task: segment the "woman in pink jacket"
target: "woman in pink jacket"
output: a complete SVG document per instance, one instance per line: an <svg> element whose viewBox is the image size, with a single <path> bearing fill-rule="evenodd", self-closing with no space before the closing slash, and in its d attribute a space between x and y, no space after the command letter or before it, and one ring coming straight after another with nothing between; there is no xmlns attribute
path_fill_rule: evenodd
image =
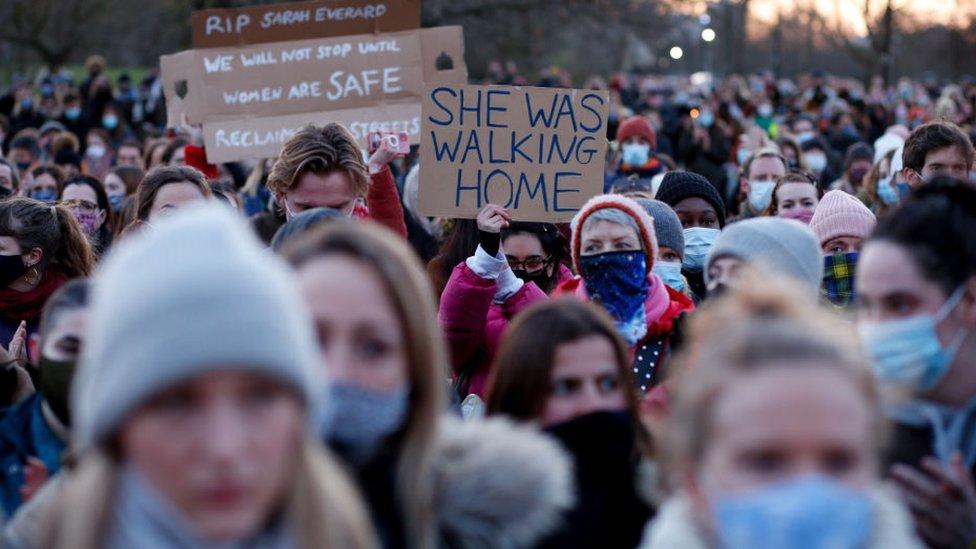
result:
<svg viewBox="0 0 976 549"><path fill-rule="evenodd" d="M544 299L559 284L573 276L563 262L568 256L568 247L565 238L552 224L512 222L509 213L503 208L489 203L478 214L479 244L473 255L455 267L441 297L439 312L439 322L448 339L451 353L452 375L457 392L462 400L472 393L483 399L490 366L506 326L516 314L531 304Z"/></svg>

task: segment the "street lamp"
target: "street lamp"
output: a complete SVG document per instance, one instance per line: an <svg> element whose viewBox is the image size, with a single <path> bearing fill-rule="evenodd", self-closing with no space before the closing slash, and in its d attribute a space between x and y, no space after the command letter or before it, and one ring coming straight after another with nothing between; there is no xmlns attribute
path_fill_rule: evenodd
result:
<svg viewBox="0 0 976 549"><path fill-rule="evenodd" d="M702 40L709 43L715 40L716 36L715 31L711 28L706 28L702 30L701 35Z"/></svg>
<svg viewBox="0 0 976 549"><path fill-rule="evenodd" d="M674 46L670 49L669 54L672 59L676 60L680 59L683 55L683 51L681 47L678 46Z"/></svg>

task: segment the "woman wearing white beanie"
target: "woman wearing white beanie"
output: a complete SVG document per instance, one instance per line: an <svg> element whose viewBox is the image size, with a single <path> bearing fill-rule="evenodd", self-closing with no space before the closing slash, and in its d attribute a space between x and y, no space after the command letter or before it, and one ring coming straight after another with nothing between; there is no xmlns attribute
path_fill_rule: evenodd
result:
<svg viewBox="0 0 976 549"><path fill-rule="evenodd" d="M72 393L76 448L81 454L80 463L68 478L52 516L50 547L208 547L216 545L275 547L373 547L376 542L359 498L338 465L305 436L306 417L317 381L315 345L310 323L286 268L258 246L245 225L222 207L204 206L181 212L123 243L109 256L94 280L89 338Z"/></svg>

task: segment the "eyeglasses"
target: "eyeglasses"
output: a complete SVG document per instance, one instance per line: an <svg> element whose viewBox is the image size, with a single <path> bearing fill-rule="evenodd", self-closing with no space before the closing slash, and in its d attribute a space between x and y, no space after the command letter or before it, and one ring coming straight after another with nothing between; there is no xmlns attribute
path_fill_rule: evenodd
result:
<svg viewBox="0 0 976 549"><path fill-rule="evenodd" d="M78 199L74 199L72 200L65 200L61 201L61 204L72 209L76 209L82 213L89 214L96 213L99 209L98 205L90 201Z"/></svg>
<svg viewBox="0 0 976 549"><path fill-rule="evenodd" d="M512 270L517 270L522 269L528 271L535 271L547 266L551 263L551 257L547 257L531 256L523 260L520 260L511 256L506 256L509 265Z"/></svg>

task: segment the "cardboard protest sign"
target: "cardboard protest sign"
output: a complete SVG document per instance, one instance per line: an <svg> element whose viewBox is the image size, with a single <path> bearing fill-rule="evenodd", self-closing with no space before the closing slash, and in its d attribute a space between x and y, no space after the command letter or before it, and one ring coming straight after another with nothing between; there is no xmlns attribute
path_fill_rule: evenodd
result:
<svg viewBox="0 0 976 549"><path fill-rule="evenodd" d="M361 144L365 145L365 139L370 131L397 132L406 132L414 144L419 138L421 125L420 121L421 105L417 103L398 103L353 109L270 117L261 117L209 122L202 125L208 161L215 163L227 162L244 158L272 158L278 155L284 142L305 124L323 125L332 122L338 122L347 127Z"/></svg>
<svg viewBox="0 0 976 549"><path fill-rule="evenodd" d="M191 123L202 123L209 161L216 162L277 156L283 141L305 123L343 122L361 139L370 131L406 131L414 143L419 136L419 115L424 81L464 84L467 80L462 27L452 26L399 33L277 43L233 49L191 50L161 57L162 76L167 102L167 126L177 127L184 113Z"/></svg>
<svg viewBox="0 0 976 549"><path fill-rule="evenodd" d="M423 89L424 64L421 30L375 36L371 35L274 43L231 49L195 50L186 79L196 92L185 100L186 111L191 118L216 117L262 116L354 108L385 101L421 97ZM430 52L426 65L434 66L438 53Z"/></svg>
<svg viewBox="0 0 976 549"><path fill-rule="evenodd" d="M206 48L236 46L303 39L398 31L420 28L421 0L332 0L327 2L298 2L225 9L212 9L197 11L192 14L193 48Z"/></svg>
<svg viewBox="0 0 976 549"><path fill-rule="evenodd" d="M609 97L606 91L518 87L427 84L422 105L420 155L420 212L430 216L474 218L482 206L492 203L508 208L515 220L556 222L569 220L587 199L602 192L607 141L606 136Z"/></svg>

